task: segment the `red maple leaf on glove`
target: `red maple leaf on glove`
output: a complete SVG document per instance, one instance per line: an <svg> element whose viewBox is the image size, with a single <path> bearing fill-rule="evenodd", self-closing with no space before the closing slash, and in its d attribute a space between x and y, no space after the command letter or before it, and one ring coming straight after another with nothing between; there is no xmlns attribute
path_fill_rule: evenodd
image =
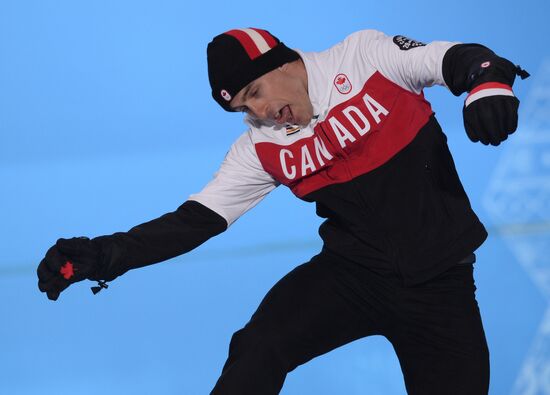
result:
<svg viewBox="0 0 550 395"><path fill-rule="evenodd" d="M66 261L65 265L64 265L60 268L60 272L63 276L67 280L71 278L74 274L73 264L69 261Z"/></svg>
<svg viewBox="0 0 550 395"><path fill-rule="evenodd" d="M345 77L339 77L336 81L337 84L340 85L342 84L346 81Z"/></svg>

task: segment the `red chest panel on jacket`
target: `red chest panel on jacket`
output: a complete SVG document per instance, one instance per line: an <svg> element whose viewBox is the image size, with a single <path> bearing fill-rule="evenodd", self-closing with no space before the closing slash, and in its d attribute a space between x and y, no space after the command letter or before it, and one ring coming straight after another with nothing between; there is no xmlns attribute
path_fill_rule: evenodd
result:
<svg viewBox="0 0 550 395"><path fill-rule="evenodd" d="M290 187L294 194L301 197L330 184L345 182L370 171L389 161L392 157L413 140L420 129L428 120L432 112L430 104L422 96L410 92L389 81L377 72L368 79L359 93L347 100L331 108L326 117L315 125L313 134L298 140L289 145L280 145L273 142L260 142L256 144L256 151L264 169L280 182Z"/></svg>

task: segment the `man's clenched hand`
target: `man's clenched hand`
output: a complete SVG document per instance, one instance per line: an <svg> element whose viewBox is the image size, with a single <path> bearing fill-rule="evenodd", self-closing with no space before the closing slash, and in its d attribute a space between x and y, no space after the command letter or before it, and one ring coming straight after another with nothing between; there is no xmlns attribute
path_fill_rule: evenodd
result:
<svg viewBox="0 0 550 395"><path fill-rule="evenodd" d="M517 129L519 100L513 95L511 87L501 84L495 83L481 84L479 88L472 91L466 100L463 110L464 126L468 136L473 142L479 141L483 144L497 146L506 139Z"/></svg>
<svg viewBox="0 0 550 395"><path fill-rule="evenodd" d="M101 264L99 248L88 237L77 237L69 239L62 239L57 240L56 244L49 249L37 268L38 282L38 286L41 292L45 292L50 300L57 300L60 293L73 283L86 279L95 279L96 273Z"/></svg>

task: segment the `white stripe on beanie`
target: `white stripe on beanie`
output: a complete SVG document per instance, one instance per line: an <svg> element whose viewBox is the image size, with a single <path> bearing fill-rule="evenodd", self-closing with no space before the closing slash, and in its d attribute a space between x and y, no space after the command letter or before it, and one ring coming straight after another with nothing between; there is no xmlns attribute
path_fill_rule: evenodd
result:
<svg viewBox="0 0 550 395"><path fill-rule="evenodd" d="M243 28L245 29L235 29L241 31L247 34L252 40L258 49L262 54L265 53L271 49L270 47L264 38L256 31L252 29L248 28Z"/></svg>

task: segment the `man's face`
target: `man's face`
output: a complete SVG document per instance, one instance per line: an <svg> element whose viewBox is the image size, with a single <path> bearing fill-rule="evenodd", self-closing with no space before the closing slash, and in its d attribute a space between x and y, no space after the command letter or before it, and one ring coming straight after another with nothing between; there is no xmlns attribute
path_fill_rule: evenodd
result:
<svg viewBox="0 0 550 395"><path fill-rule="evenodd" d="M300 78L299 74L292 71L293 67L298 67L288 63L265 74L252 82L239 91L230 104L233 109L245 112L254 118L265 121L271 121L282 125L286 124L306 126L311 122L313 111L307 90L307 78Z"/></svg>

